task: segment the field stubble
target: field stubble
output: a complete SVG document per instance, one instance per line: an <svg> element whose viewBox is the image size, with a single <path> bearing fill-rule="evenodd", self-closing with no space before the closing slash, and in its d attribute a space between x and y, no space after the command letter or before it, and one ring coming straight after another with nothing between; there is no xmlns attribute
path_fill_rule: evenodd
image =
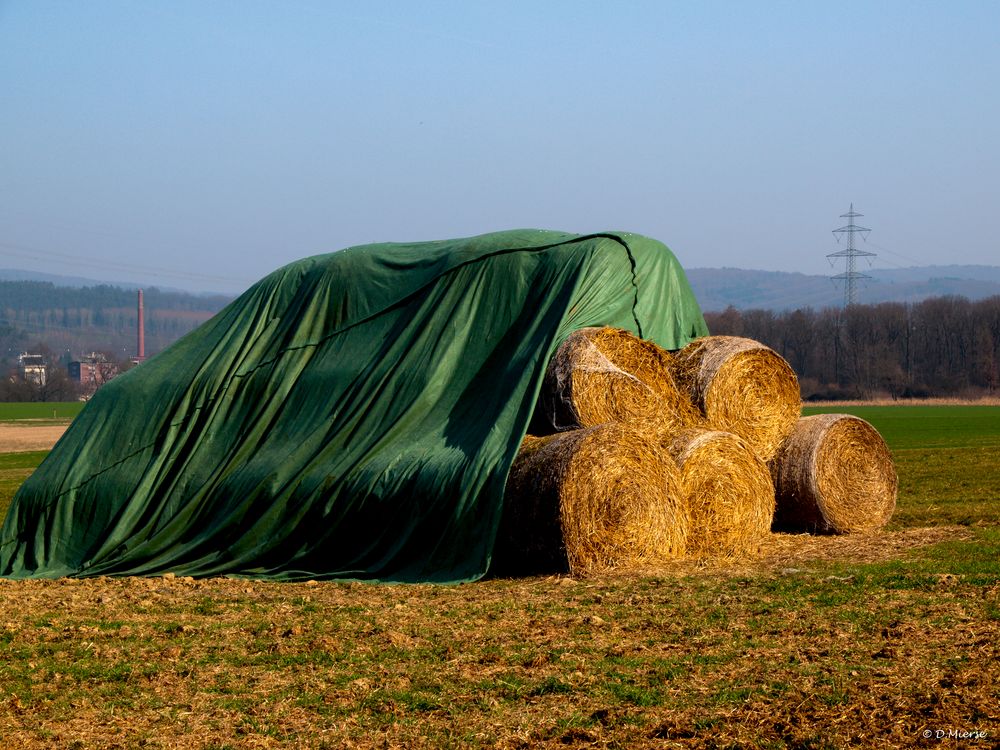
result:
<svg viewBox="0 0 1000 750"><path fill-rule="evenodd" d="M0 423L0 454L33 451L48 451L55 444L65 431L68 425L61 423Z"/></svg>
<svg viewBox="0 0 1000 750"><path fill-rule="evenodd" d="M904 438L920 421L898 428L894 449L901 480L899 509L888 531L872 537L777 536L764 559L723 563L679 562L653 570L581 580L563 577L491 580L464 586L384 586L353 583L283 584L226 579L193 580L179 578L0 581L0 736L4 746L57 748L478 747L692 747L809 748L942 746L933 733L968 732L967 747L1000 747L1000 527L995 500L1000 494L1000 471L994 458L1000 441L989 427L947 430L941 446L923 448Z"/></svg>

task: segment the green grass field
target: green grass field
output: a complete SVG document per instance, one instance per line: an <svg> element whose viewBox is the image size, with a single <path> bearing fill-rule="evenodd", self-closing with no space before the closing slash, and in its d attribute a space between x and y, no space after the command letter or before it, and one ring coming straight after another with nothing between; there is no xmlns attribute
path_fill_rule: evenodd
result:
<svg viewBox="0 0 1000 750"><path fill-rule="evenodd" d="M16 491L24 481L37 467L48 453L48 451L32 451L4 454L0 453L0 519L4 518L10 503Z"/></svg>
<svg viewBox="0 0 1000 750"><path fill-rule="evenodd" d="M0 422L8 422L24 420L39 420L62 421L71 420L79 414L85 404L81 402L50 402L12 403L0 402Z"/></svg>
<svg viewBox="0 0 1000 750"><path fill-rule="evenodd" d="M893 451L916 449L936 449L988 447L996 447L1000 442L1000 406L921 406L903 405L893 406L807 407L802 410L804 415L824 413L850 413L869 421L880 433Z"/></svg>
<svg viewBox="0 0 1000 750"><path fill-rule="evenodd" d="M816 538L794 556L716 565L682 563L655 573L578 580L562 577L492 580L461 586L386 586L345 583L282 584L237 580L143 578L0 582L0 747L297 748L559 748L563 747L835 750L840 748L997 747L1000 733L1000 465L1000 409L936 407L842 408L870 420L887 437L900 473L899 505L890 528L876 537ZM27 473L45 454L4 456L0 471Z"/></svg>
<svg viewBox="0 0 1000 750"><path fill-rule="evenodd" d="M878 407L844 407L806 408L803 413L850 413L867 420L880 432L892 451L900 481L897 509L890 527L896 528L945 524L997 524L1000 520L1000 411L997 406L892 406Z"/></svg>

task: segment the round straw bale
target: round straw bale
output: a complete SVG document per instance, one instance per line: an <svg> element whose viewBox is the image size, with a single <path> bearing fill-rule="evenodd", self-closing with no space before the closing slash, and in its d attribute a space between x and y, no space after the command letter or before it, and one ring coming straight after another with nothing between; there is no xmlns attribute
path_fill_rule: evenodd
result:
<svg viewBox="0 0 1000 750"><path fill-rule="evenodd" d="M823 414L801 418L770 466L776 487L777 504L774 523L775 530L827 533L874 532L887 523L895 508L898 480L890 451L877 431L867 422L857 417L843 414Z"/></svg>
<svg viewBox="0 0 1000 750"><path fill-rule="evenodd" d="M645 566L684 555L688 523L683 511L678 469L658 443L620 423L605 424L525 441L508 475L504 499L504 511L494 552L493 571L499 574L522 574L567 571L577 576L617 567Z"/></svg>
<svg viewBox="0 0 1000 750"><path fill-rule="evenodd" d="M678 389L670 365L671 354L651 341L642 339L623 329L604 327L581 329L571 334L559 348L549 364L543 385L540 403L547 426L559 430L587 427L612 421L623 422L640 418L657 420L678 428L699 423L701 416L688 397Z"/></svg>
<svg viewBox="0 0 1000 750"><path fill-rule="evenodd" d="M757 554L769 536L775 508L774 486L767 464L760 459L743 439L731 433L714 430L691 428L676 433L667 442L668 450L680 469L682 486L690 520L687 547L689 553L698 556L733 557Z"/></svg>
<svg viewBox="0 0 1000 750"><path fill-rule="evenodd" d="M697 340L674 354L673 365L676 378L705 416L711 428L734 433L745 439L751 447L765 462L770 460L794 426L801 409L799 385L794 371L782 357L766 346L750 339L727 336L709 336Z"/></svg>

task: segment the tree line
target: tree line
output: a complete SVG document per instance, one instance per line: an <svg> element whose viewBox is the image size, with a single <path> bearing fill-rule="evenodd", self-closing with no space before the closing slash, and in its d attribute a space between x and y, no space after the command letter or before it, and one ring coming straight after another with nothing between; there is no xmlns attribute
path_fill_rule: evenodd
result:
<svg viewBox="0 0 1000 750"><path fill-rule="evenodd" d="M56 286L50 282L26 281L0 281L0 307L20 311L33 311L87 309L96 310L122 308L136 309L137 290L108 285L77 287ZM151 308L169 310L218 311L232 299L222 295L200 295L163 290L155 286L144 290L145 304Z"/></svg>
<svg viewBox="0 0 1000 750"><path fill-rule="evenodd" d="M61 363L57 362L47 367L47 376L43 382L36 381L19 377L16 368L8 368L5 377L0 377L0 402L63 402L74 401L90 395L90 391L79 383L70 378L67 368ZM132 365L126 361L122 366L126 368Z"/></svg>
<svg viewBox="0 0 1000 750"><path fill-rule="evenodd" d="M780 312L758 309L740 311L733 307L704 314L711 334L749 337L769 346L786 359L798 375L804 399L943 397L974 397L994 394L1000 383L1000 295L973 302L961 296L934 297L915 303L885 303L816 310L809 308Z"/></svg>
<svg viewBox="0 0 1000 750"><path fill-rule="evenodd" d="M9 369L22 351L35 352L44 347L55 353L58 359L67 360L93 352L110 352L119 360L135 353L137 331L136 290L107 285L77 288L56 286L48 282L20 281L0 281L0 365ZM217 295L210 296L164 291L154 287L144 291L145 319L145 341L147 354L156 353L212 316L230 301L228 297Z"/></svg>
<svg viewBox="0 0 1000 750"><path fill-rule="evenodd" d="M816 310L809 308L778 312L764 309L739 310L731 306L724 311L704 313L711 334L743 336L765 343L784 357L798 374L804 399L944 397L973 397L995 394L1000 384L1000 295L973 302L963 297L944 296L913 303L885 303ZM63 305L45 307L48 293L79 292L37 282L0 282L0 312L14 319L0 319L0 359L8 376L0 379L0 400L68 400L74 385L62 376L70 357L96 350L125 368L135 342L135 312L124 307L126 299L134 305L135 293L113 287L95 287L81 297L65 297ZM204 298L147 292L147 354L153 354L199 324L225 303L226 298ZM44 389L18 381L13 364L21 350L46 354L52 378ZM12 288L28 296L7 296ZM115 307L101 307L99 300ZM93 303L72 307L71 303Z"/></svg>

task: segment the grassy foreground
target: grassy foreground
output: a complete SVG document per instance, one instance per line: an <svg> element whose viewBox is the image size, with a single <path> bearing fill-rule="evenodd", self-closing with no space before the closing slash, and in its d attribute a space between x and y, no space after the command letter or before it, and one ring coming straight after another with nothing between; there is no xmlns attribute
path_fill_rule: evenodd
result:
<svg viewBox="0 0 1000 750"><path fill-rule="evenodd" d="M85 404L78 401L76 402L20 402L14 403L0 402L0 422L27 420L42 420L62 422L71 420L79 414Z"/></svg>
<svg viewBox="0 0 1000 750"><path fill-rule="evenodd" d="M893 448L901 481L898 511L889 530L875 538L781 539L766 560L715 566L684 563L645 574L584 580L557 577L489 581L463 586L380 586L344 583L278 584L236 580L124 579L0 582L0 747L102 748L439 747L795 748L1000 746L1000 466L1000 409L951 415L935 425L940 411L863 413L863 407L848 409L875 423Z"/></svg>
<svg viewBox="0 0 1000 750"><path fill-rule="evenodd" d="M16 491L24 481L37 467L48 453L48 451L29 451L13 453L0 453L0 520L5 518L8 507Z"/></svg>

